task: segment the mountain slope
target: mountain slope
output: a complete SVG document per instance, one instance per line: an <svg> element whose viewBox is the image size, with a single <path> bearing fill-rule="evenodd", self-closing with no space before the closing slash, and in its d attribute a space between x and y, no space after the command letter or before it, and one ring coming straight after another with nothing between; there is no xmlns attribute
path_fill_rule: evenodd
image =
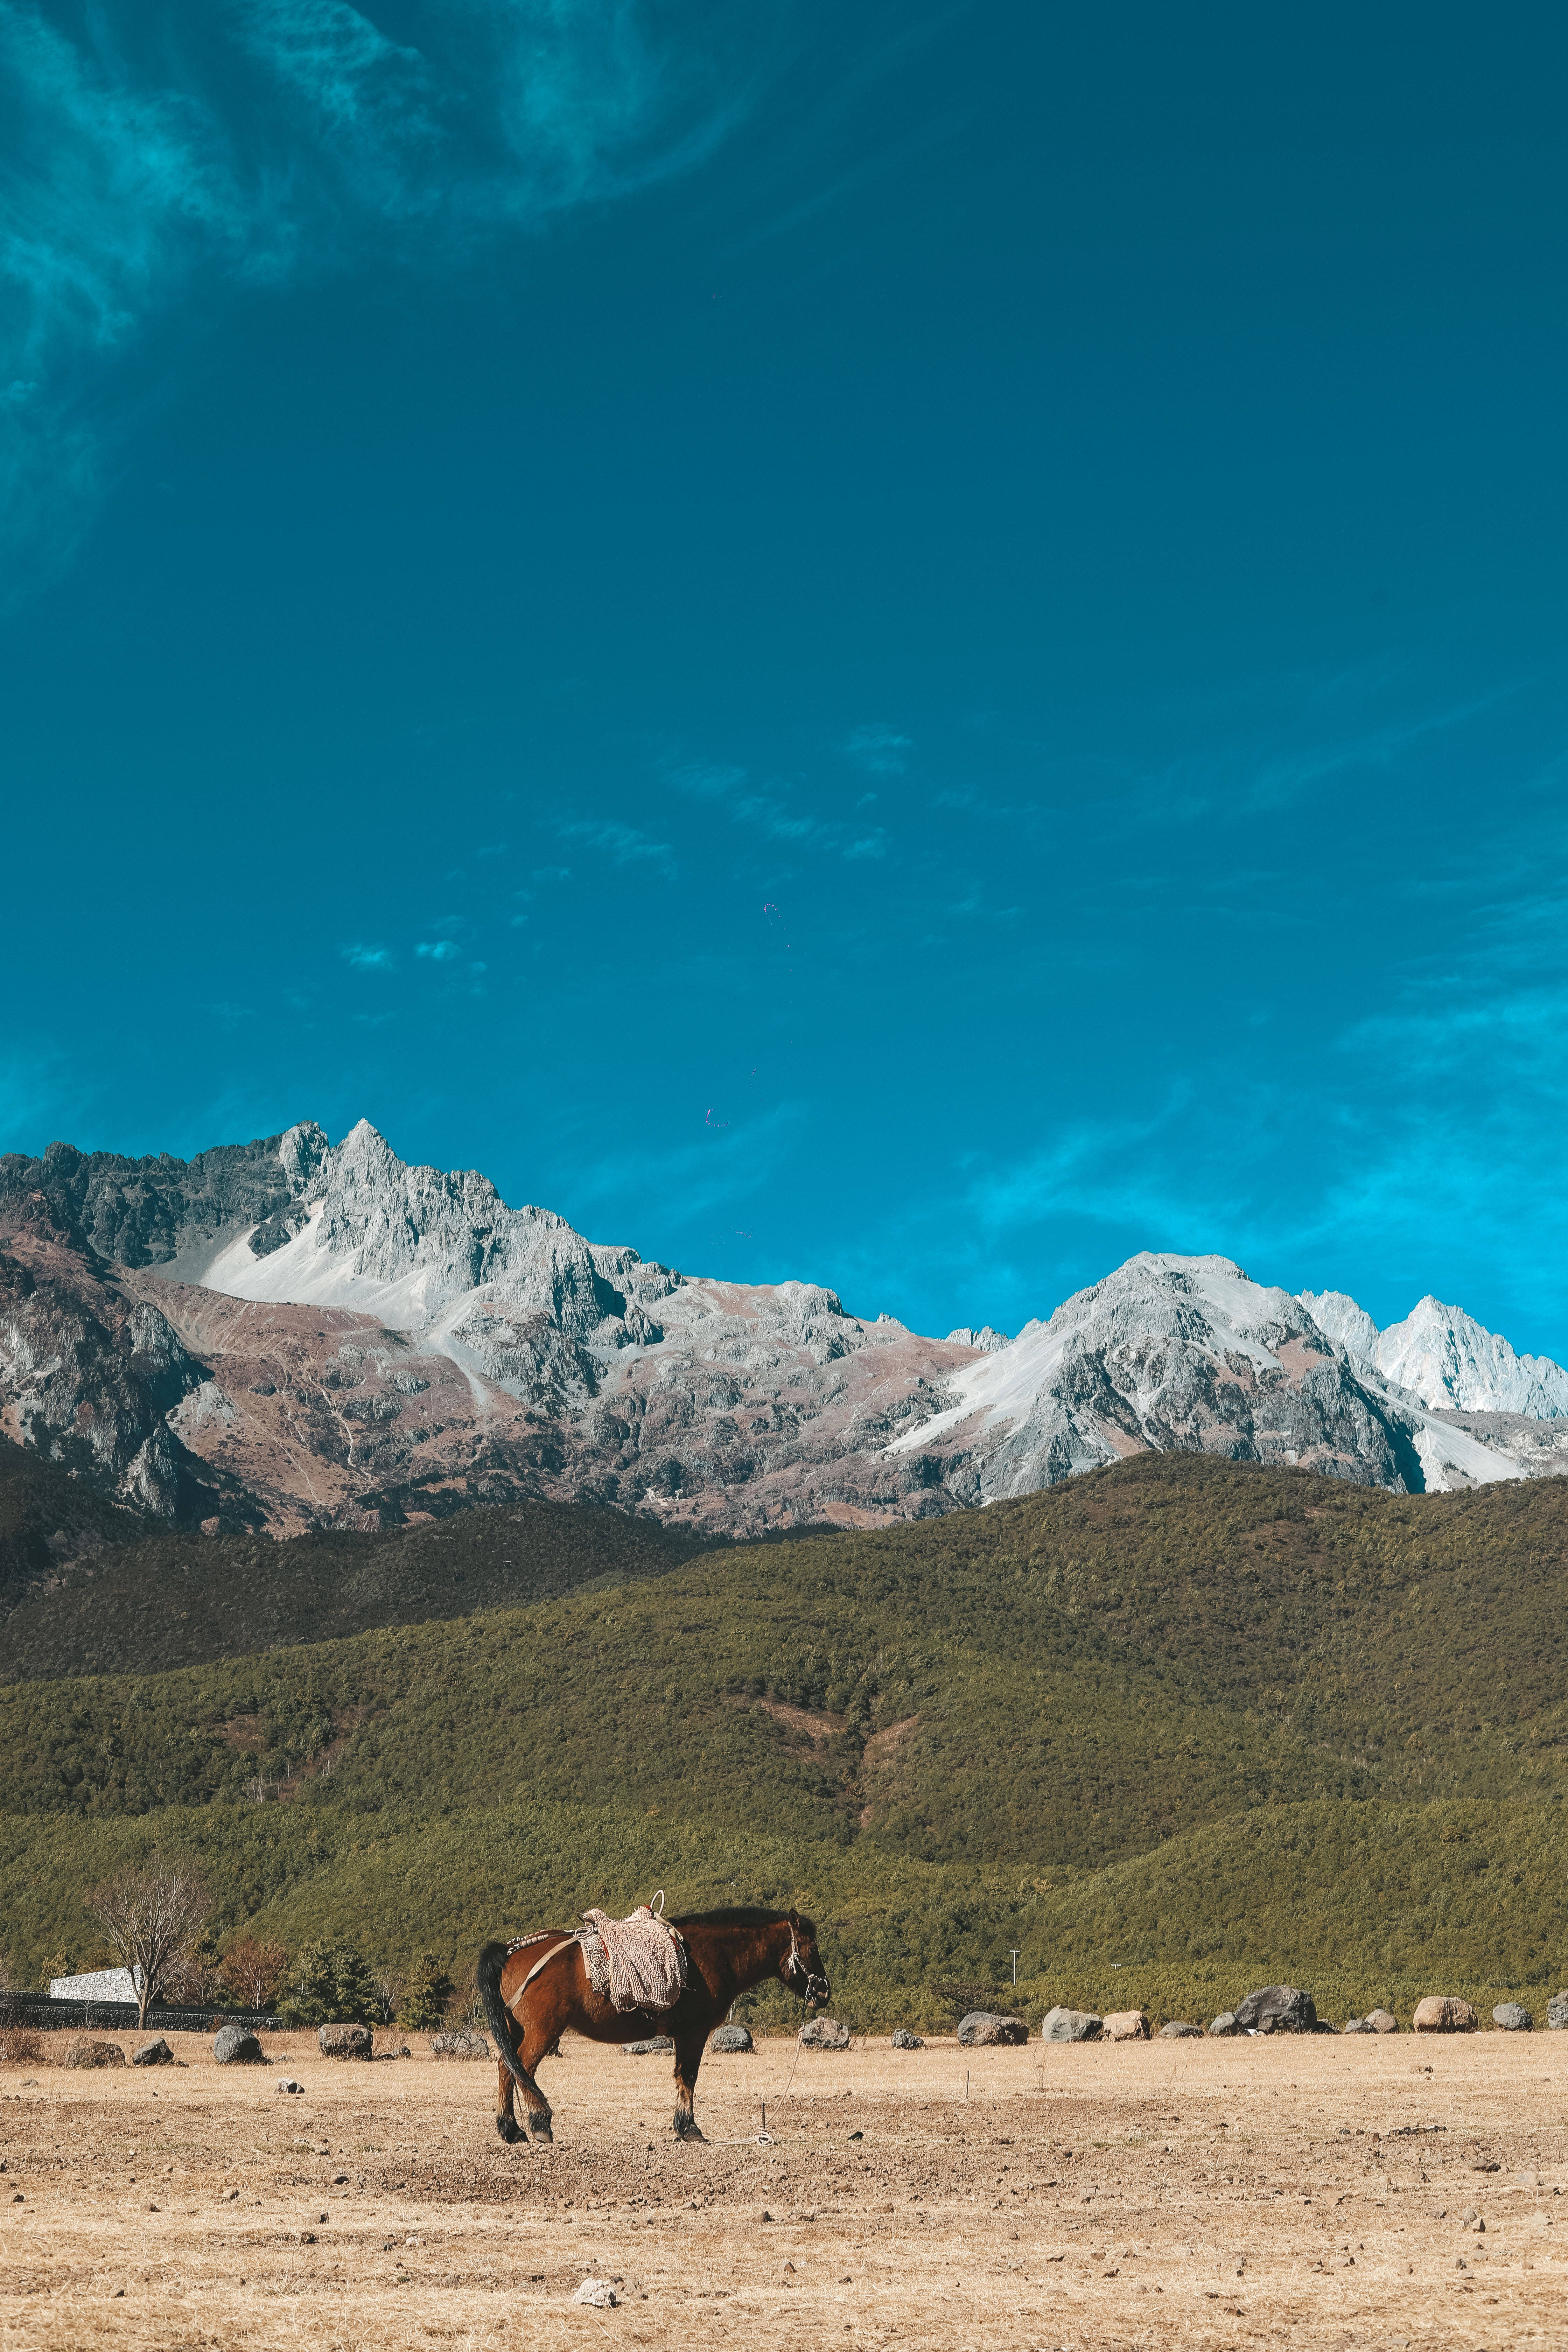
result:
<svg viewBox="0 0 1568 2352"><path fill-rule="evenodd" d="M1199 1450L1235 1459L1297 1463L1360 1483L1425 1491L1521 1476L1516 1461L1356 1375L1343 1346L1335 1346L1294 1297L1253 1283L1230 1259L1142 1253L994 1352L964 1367L952 1381L952 1403L893 1440L894 1456L935 1449L950 1487L970 1472L979 1500L1023 1493L1143 1448Z"/></svg>
<svg viewBox="0 0 1568 2352"><path fill-rule="evenodd" d="M1457 1968L1492 1982L1542 1981L1568 1918L1554 1855L1568 1772L1563 1601L1568 1600L1568 1488L1538 1481L1449 1497L1403 1497L1293 1471L1152 1454L1014 1503L897 1529L713 1551L667 1576L562 1594L533 1605L164 1674L18 1684L0 1692L0 1884L21 1958L87 1934L80 1892L117 1855L157 1839L203 1854L231 1926L255 1916L291 1937L335 1926L397 1955L440 1937L468 1949L496 1926L679 1885L679 1900L824 1895L864 1987L913 1985L1018 1943L1041 1976L1070 1954L1079 1980L1113 1958L1164 1969L1337 1962L1375 1970ZM290 1791L281 1802L246 1802L257 1781Z"/></svg>
<svg viewBox="0 0 1568 2352"><path fill-rule="evenodd" d="M1345 1293L1301 1293L1300 1301L1324 1333L1342 1344L1352 1358L1430 1407L1468 1413L1513 1414L1539 1420L1568 1416L1568 1370L1549 1359L1518 1354L1504 1338L1488 1331L1468 1315L1427 1295L1405 1319L1380 1332L1371 1318Z"/></svg>
<svg viewBox="0 0 1568 2352"><path fill-rule="evenodd" d="M363 1120L335 1147L314 1124L184 1163L49 1150L0 1160L0 1426L116 1500L206 1531L380 1526L521 1498L605 1503L696 1532L745 1536L810 1524L886 1526L1016 1495L1148 1447L1316 1466L1352 1481L1412 1491L1451 1489L1568 1465L1568 1423L1453 1412L1455 1395L1553 1397L1559 1368L1522 1359L1463 1318L1445 1327L1468 1373L1422 1379L1444 1402L1431 1406L1363 1353L1372 1326L1350 1300L1319 1299L1328 1329L1297 1298L1252 1282L1231 1260L1142 1254L1009 1341L987 1325L925 1338L884 1317L867 1320L817 1284L742 1285L687 1275L585 1238L547 1209L510 1207L482 1175L406 1166ZM1413 1379L1439 1343L1414 1317L1397 1363Z"/></svg>
<svg viewBox="0 0 1568 2352"><path fill-rule="evenodd" d="M527 1500L461 1510L444 1519L374 1535L346 1529L316 1530L285 1541L253 1536L205 1538L181 1530L146 1531L126 1514L98 1510L117 1529L109 1549L97 1526L77 1536L70 1554L58 1533L16 1567L0 1600L0 1682L73 1675L148 1672L344 1637L374 1628L425 1622L519 1606L587 1585L666 1574L704 1548L703 1540L605 1507ZM59 1505L32 1508L32 1523L52 1528L59 1517ZM0 1447L0 1480L9 1457L44 1471L16 1447ZM91 1502L57 1471L52 1477L82 1505ZM0 1528L5 1526L9 1484L0 1484Z"/></svg>

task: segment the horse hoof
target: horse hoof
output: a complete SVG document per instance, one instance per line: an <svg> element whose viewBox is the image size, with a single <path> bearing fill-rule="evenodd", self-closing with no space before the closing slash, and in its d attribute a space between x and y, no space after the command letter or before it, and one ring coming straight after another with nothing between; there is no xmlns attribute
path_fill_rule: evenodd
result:
<svg viewBox="0 0 1568 2352"><path fill-rule="evenodd" d="M553 2146L552 2133L548 2124L535 2124L531 2122L529 2128L529 2137L535 2145Z"/></svg>
<svg viewBox="0 0 1568 2352"><path fill-rule="evenodd" d="M684 2143L707 2144L705 2136L698 2126L693 2122L678 2128L677 2137Z"/></svg>
<svg viewBox="0 0 1568 2352"><path fill-rule="evenodd" d="M513 2117L498 2114L495 2119L497 2133L507 2145L515 2145L523 2138L523 2134Z"/></svg>

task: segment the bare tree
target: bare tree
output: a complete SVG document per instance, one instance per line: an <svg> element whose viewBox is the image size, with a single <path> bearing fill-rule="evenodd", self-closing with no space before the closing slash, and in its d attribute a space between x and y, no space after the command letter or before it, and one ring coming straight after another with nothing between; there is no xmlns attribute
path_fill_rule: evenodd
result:
<svg viewBox="0 0 1568 2352"><path fill-rule="evenodd" d="M231 1945L221 1964L220 1975L241 2006L255 2013L267 2010L278 1990L288 1965L289 1953L282 1944L264 1941L247 1932Z"/></svg>
<svg viewBox="0 0 1568 2352"><path fill-rule="evenodd" d="M144 2028L148 2008L179 1982L187 1971L209 1905L205 1883L189 1864L155 1855L142 1864L121 1872L89 1898L89 1905L121 1963L132 1972L138 1994L138 2027Z"/></svg>
<svg viewBox="0 0 1568 2352"><path fill-rule="evenodd" d="M401 1974L384 1964L372 1969L375 2004L382 2022L389 2025L397 2018L404 1994L404 1979Z"/></svg>

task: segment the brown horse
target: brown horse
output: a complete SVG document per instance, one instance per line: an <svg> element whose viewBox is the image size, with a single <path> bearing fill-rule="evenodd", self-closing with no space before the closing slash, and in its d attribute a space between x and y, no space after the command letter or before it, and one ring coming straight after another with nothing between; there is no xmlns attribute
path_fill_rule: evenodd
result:
<svg viewBox="0 0 1568 2352"><path fill-rule="evenodd" d="M618 2011L592 1987L583 1949L572 1930L542 1930L510 1946L492 1941L479 1952L477 1983L500 2058L496 2128L505 2142L515 2145L523 2136L513 2113L514 2087L521 2090L528 2136L532 2142L552 2143L552 2110L534 2077L538 2063L568 2028L593 2040L620 2044L664 2032L674 2040L676 2095L673 2129L680 2140L704 2140L693 2115L694 2088L707 2038L737 1998L773 1976L813 2006L828 2000L830 1989L820 1965L813 1923L795 1913L779 1914L745 1906L670 1921L687 1946L687 1982L678 2002L666 2011Z"/></svg>

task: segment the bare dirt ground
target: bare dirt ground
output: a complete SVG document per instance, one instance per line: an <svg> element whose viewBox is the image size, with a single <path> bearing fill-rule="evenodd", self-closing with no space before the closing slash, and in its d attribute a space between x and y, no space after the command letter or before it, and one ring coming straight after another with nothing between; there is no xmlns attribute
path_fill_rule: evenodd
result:
<svg viewBox="0 0 1568 2352"><path fill-rule="evenodd" d="M303 2035L273 2040L269 2070L216 2069L205 2039L173 2037L186 2068L85 2074L42 2063L0 2066L0 2346L120 2352L515 2345L1067 2347L1489 2347L1568 2344L1568 2034L1197 2042L965 2053L948 2042L906 2055L871 2041L846 2054L799 2053L790 2041L703 2063L697 2106L711 2145L678 2147L669 2131L669 2063L571 2041L541 2076L557 2114L554 2150L506 2149L492 2132L493 2068L430 2059L333 2064ZM571 2299L585 2275L614 2281L619 2307L590 2311ZM286 2072L305 2084L303 2096L278 2095Z"/></svg>

